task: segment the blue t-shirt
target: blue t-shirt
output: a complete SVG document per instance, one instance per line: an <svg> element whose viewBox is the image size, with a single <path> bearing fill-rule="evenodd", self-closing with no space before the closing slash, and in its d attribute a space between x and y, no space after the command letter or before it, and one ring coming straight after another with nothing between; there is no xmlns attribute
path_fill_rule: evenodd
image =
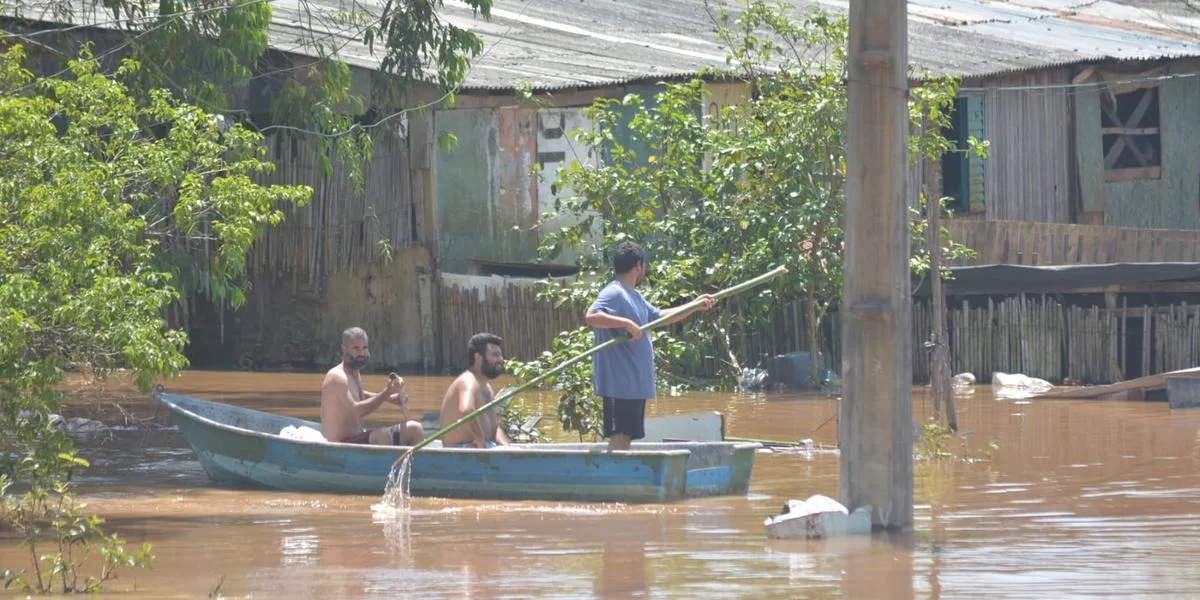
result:
<svg viewBox="0 0 1200 600"><path fill-rule="evenodd" d="M595 395L603 397L638 400L656 398L655 369L652 342L648 331L638 340L620 344L597 353L592 358ZM661 317L661 311L647 302L638 291L617 280L612 280L600 293L588 312L597 311L629 319L640 326L644 325ZM615 337L627 335L624 328L594 329L595 343L599 345Z"/></svg>

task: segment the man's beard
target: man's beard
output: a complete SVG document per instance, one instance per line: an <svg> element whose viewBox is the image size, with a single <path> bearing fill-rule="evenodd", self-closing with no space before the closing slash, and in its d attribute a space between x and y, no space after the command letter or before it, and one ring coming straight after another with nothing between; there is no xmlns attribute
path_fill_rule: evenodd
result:
<svg viewBox="0 0 1200 600"><path fill-rule="evenodd" d="M367 354L360 357L353 357L344 355L343 359L346 366L356 370L360 370L368 363L370 356Z"/></svg>
<svg viewBox="0 0 1200 600"><path fill-rule="evenodd" d="M483 367L483 374L489 379L495 379L504 374L505 368L503 362L498 364L485 364Z"/></svg>

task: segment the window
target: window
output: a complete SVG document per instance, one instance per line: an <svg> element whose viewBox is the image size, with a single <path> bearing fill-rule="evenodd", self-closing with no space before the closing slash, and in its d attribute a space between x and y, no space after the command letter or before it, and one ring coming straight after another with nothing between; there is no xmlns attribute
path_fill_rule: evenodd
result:
<svg viewBox="0 0 1200 600"><path fill-rule="evenodd" d="M1105 92L1101 98L1101 120L1105 177L1106 181L1123 181L1139 179L1157 179L1161 177L1161 147L1158 87L1137 88L1124 93Z"/></svg>
<svg viewBox="0 0 1200 600"><path fill-rule="evenodd" d="M955 99L950 127L941 131L947 140L954 142L956 150L944 154L941 161L943 190L943 196L955 198L947 207L959 213L975 213L984 211L986 168L986 161L968 153L970 137L985 139L985 117L984 100L982 96L972 95Z"/></svg>

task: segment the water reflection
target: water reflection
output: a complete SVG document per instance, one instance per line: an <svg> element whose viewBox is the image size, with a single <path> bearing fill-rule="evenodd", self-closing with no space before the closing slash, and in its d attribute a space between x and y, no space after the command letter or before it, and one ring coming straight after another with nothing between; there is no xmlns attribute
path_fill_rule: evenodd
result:
<svg viewBox="0 0 1200 600"><path fill-rule="evenodd" d="M625 541L608 541L603 544L603 555L599 572L594 589L598 597L607 598L636 598L647 597L649 589L647 585L645 542L634 540Z"/></svg>
<svg viewBox="0 0 1200 600"><path fill-rule="evenodd" d="M300 567L318 562L318 554L320 538L312 533L316 529L309 527L285 530L285 534L280 541L280 567Z"/></svg>

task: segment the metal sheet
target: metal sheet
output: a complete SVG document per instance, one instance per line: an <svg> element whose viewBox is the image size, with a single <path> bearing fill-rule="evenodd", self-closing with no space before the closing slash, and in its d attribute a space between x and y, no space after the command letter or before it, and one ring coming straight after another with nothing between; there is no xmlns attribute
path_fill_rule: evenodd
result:
<svg viewBox="0 0 1200 600"><path fill-rule="evenodd" d="M546 0L496 0L490 21L477 17L465 3L447 0L440 14L447 21L473 30L484 40L485 50L468 73L466 89L513 89L518 82L528 82L538 89L589 87L690 76L705 67L724 66L724 51L714 38L712 15L722 8L737 14L737 2L726 0L607 0L603 2L566 2ZM982 76L1105 59L1144 59L1200 56L1200 15L1159 0L1081 2L1073 0L909 0L909 60L916 68L936 74ZM343 56L351 65L376 69L382 56L354 39L354 31L334 18L343 10L341 0L315 0L302 7L298 0L274 1L270 41L274 48L307 56L319 55L312 38L339 45ZM817 5L844 14L848 0L792 0L797 12ZM112 28L111 19L103 11L81 10L73 20ZM358 5L375 12L382 10L382 0L368 0ZM40 1L24 2L26 15L37 15Z"/></svg>

